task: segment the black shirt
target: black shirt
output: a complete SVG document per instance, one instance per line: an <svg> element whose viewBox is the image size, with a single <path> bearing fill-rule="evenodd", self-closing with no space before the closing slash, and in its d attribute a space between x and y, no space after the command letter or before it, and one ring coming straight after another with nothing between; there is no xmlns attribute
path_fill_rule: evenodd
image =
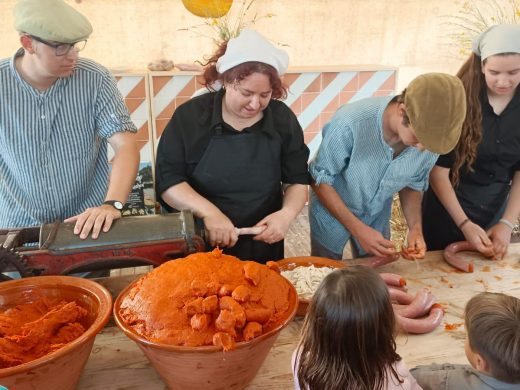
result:
<svg viewBox="0 0 520 390"><path fill-rule="evenodd" d="M500 115L495 114L488 100L487 93L483 92L480 97L482 110L482 140L477 149L477 157L473 166L474 172L469 172L464 165L460 170L460 182L465 183L484 186L493 183L509 183L516 172L520 170L520 88L517 88L515 95L508 105ZM452 168L456 155L452 152L439 157L437 165L447 168Z"/></svg>
<svg viewBox="0 0 520 390"><path fill-rule="evenodd" d="M233 129L222 120L222 101L225 91L221 90L193 98L177 108L172 118L166 127L158 146L156 165L156 191L159 200L164 191L173 186L182 182L190 182L190 176L201 159L217 126L221 124L223 131L233 134L241 133ZM288 184L309 184L308 163L309 151L304 142L302 129L294 113L282 101L272 100L263 112L263 118L251 127L241 130L245 132L263 132L268 136L281 138L282 146L282 162L280 182ZM233 158L233 156L223 156L223 158Z"/></svg>

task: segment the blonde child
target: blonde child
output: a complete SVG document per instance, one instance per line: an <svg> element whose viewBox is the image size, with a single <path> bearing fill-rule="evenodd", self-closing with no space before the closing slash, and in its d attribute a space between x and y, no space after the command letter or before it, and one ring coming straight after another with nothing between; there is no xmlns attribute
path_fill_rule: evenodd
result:
<svg viewBox="0 0 520 390"><path fill-rule="evenodd" d="M418 383L426 390L466 390L470 389L483 390L492 389L509 390L520 390L520 299L500 293L481 293L470 299L466 306L465 315L465 323L467 334L465 348L466 356L472 366L448 364L420 366L411 370Z"/></svg>
<svg viewBox="0 0 520 390"><path fill-rule="evenodd" d="M315 293L303 326L302 337L299 346L293 355L293 368L295 389L360 390L404 389L421 389L416 382L397 353L394 337L395 329L395 321L387 287L376 271L361 265L335 270L325 278Z"/></svg>

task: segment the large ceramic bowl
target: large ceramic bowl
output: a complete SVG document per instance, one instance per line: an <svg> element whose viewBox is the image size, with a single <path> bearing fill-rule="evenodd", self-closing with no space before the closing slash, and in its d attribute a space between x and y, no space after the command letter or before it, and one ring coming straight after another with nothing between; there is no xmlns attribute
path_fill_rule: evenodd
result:
<svg viewBox="0 0 520 390"><path fill-rule="evenodd" d="M0 369L0 384L12 390L34 390L38 389L69 390L75 389L89 357L96 335L105 325L109 319L112 307L112 299L110 293L102 286L91 280L68 276L40 276L5 282L0 283L0 310L4 311L11 307L21 304L33 302L41 298L57 299L69 302L74 301L89 312L83 324L86 330L81 336L57 350L47 355L32 361L9 368Z"/></svg>
<svg viewBox="0 0 520 390"><path fill-rule="evenodd" d="M243 389L253 380L282 329L286 327L295 316L298 302L296 291L290 282L282 278L289 288L289 304L286 316L277 326L258 337L246 342L238 342L235 349L223 353L222 347L210 346L191 347L171 345L147 340L136 332L124 322L119 313L121 305L128 293L139 280L136 280L120 293L114 304L114 317L117 324L122 331L139 346L168 387L172 389L192 390L233 390Z"/></svg>
<svg viewBox="0 0 520 390"><path fill-rule="evenodd" d="M286 258L282 260L276 261L281 271L285 271L292 270L298 267L308 267L312 265L318 268L324 267L337 268L341 268L346 266L346 263L339 261L321 257L309 256L303 256L297 257ZM307 312L310 301L310 299L299 297L299 301L296 316L304 316Z"/></svg>

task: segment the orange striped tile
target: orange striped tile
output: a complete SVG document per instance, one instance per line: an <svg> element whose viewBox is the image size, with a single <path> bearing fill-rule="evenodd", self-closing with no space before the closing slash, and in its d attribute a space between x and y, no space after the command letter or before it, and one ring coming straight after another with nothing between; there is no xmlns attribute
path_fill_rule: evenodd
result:
<svg viewBox="0 0 520 390"><path fill-rule="evenodd" d="M323 112L319 114L320 122L320 127L323 128L330 120L333 117L334 113L335 112Z"/></svg>
<svg viewBox="0 0 520 390"><path fill-rule="evenodd" d="M378 88L381 90L395 91L396 83L395 73L394 73Z"/></svg>
<svg viewBox="0 0 520 390"><path fill-rule="evenodd" d="M304 129L305 133L310 132L319 132L321 129L320 124L320 120L319 116L316 118Z"/></svg>
<svg viewBox="0 0 520 390"><path fill-rule="evenodd" d="M172 78L172 76L154 76L152 77L153 85L153 95L156 96L160 91Z"/></svg>
<svg viewBox="0 0 520 390"><path fill-rule="evenodd" d="M310 132L306 131L305 133L304 131L304 140L305 144L309 144L316 136L316 135L320 133L316 132Z"/></svg>
<svg viewBox="0 0 520 390"><path fill-rule="evenodd" d="M284 85L286 85L290 87L294 82L301 74L302 73L286 73L283 77L283 81Z"/></svg>
<svg viewBox="0 0 520 390"><path fill-rule="evenodd" d="M185 87L181 90L177 96L185 97L189 98L192 96L196 89L196 77L194 76L191 81L187 83Z"/></svg>
<svg viewBox="0 0 520 390"><path fill-rule="evenodd" d="M290 107L293 112L297 115L301 114L302 110L302 100L300 95L291 105Z"/></svg>
<svg viewBox="0 0 520 390"><path fill-rule="evenodd" d="M187 97L183 96L177 97L175 98L176 108L177 108L182 104L190 100L191 95Z"/></svg>
<svg viewBox="0 0 520 390"><path fill-rule="evenodd" d="M373 96L388 96L393 94L393 91L383 90L378 90L374 92Z"/></svg>
<svg viewBox="0 0 520 390"><path fill-rule="evenodd" d="M155 120L156 128L156 136L158 140L160 136L161 136L165 128L169 121L169 119L164 118L162 119L160 118Z"/></svg>
<svg viewBox="0 0 520 390"><path fill-rule="evenodd" d="M341 105L347 104L350 100L357 92L358 91L350 91L346 92L340 92L339 98L340 102L340 106Z"/></svg>
<svg viewBox="0 0 520 390"><path fill-rule="evenodd" d="M144 123L138 131L136 136L137 140L149 142L149 134L148 123Z"/></svg>
<svg viewBox="0 0 520 390"><path fill-rule="evenodd" d="M359 89L362 89L364 85L375 73L374 71L361 71L363 72L359 72Z"/></svg>
<svg viewBox="0 0 520 390"><path fill-rule="evenodd" d="M302 107L301 106L302 112L311 104L313 100L315 100L318 95L319 97L319 93L318 92L314 92L310 93L304 92L301 97Z"/></svg>
<svg viewBox="0 0 520 390"><path fill-rule="evenodd" d="M148 144L148 140L144 141L145 140L137 140L136 143L138 147L139 150L141 150Z"/></svg>
<svg viewBox="0 0 520 390"><path fill-rule="evenodd" d="M159 119L168 119L168 120L172 117L174 110L175 112L176 107L175 103L175 99L168 103L168 104L160 113L156 114L156 118Z"/></svg>
<svg viewBox="0 0 520 390"><path fill-rule="evenodd" d="M322 82L322 86L321 90L325 89L337 76L339 74L336 72L326 72L321 74Z"/></svg>
<svg viewBox="0 0 520 390"><path fill-rule="evenodd" d="M320 76L318 76L305 90L305 92L321 92L322 90L322 81Z"/></svg>
<svg viewBox="0 0 520 390"><path fill-rule="evenodd" d="M328 105L324 108L322 112L330 112L334 113L340 106L340 100L339 93L338 95L334 97Z"/></svg>
<svg viewBox="0 0 520 390"><path fill-rule="evenodd" d="M130 113L133 113L145 100L144 96L143 98L125 98L124 100L127 107Z"/></svg>
<svg viewBox="0 0 520 390"><path fill-rule="evenodd" d="M349 91L358 91L359 89L359 71L349 82L343 89L342 91L348 92Z"/></svg>
<svg viewBox="0 0 520 390"><path fill-rule="evenodd" d="M126 97L127 98L145 98L146 96L145 83L144 76L139 82L129 93Z"/></svg>

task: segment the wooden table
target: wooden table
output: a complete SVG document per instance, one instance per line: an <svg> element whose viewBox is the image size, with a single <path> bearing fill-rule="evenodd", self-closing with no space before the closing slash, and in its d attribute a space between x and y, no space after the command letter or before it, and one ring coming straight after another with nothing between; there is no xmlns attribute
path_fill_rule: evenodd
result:
<svg viewBox="0 0 520 390"><path fill-rule="evenodd" d="M417 262L401 260L380 268L380 272L395 272L406 278L410 292L414 292L423 287L431 289L439 302L447 309L443 325L430 334L420 335L400 335L397 340L398 351L409 367L436 362L466 363L464 351L464 327L462 327L464 306L472 296L482 291L501 292L520 298L520 244L512 244L505 260L494 262L484 259L478 255L470 254L475 260L475 272L470 274L458 272L442 260L442 252L428 252L426 258ZM90 389L145 389L150 390L167 388L150 365L144 355L132 341L125 336L113 325L108 326L98 335L90 358L77 389L83 390ZM303 319L297 318L283 330L266 360L248 389L292 389L293 382L290 364L291 356L297 342ZM112 282L108 279L105 284L114 291L120 290L121 282ZM445 329L444 324L454 324L456 329L449 331Z"/></svg>

